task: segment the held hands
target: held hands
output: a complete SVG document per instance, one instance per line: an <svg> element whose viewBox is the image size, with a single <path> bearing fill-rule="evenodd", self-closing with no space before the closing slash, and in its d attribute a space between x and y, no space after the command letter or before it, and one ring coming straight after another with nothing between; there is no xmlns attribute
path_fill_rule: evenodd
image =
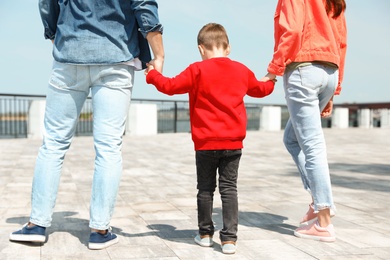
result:
<svg viewBox="0 0 390 260"><path fill-rule="evenodd" d="M147 67L144 72L145 77L150 71L154 69L154 66L150 63L145 64L147 65Z"/></svg>
<svg viewBox="0 0 390 260"><path fill-rule="evenodd" d="M265 81L263 82L269 81L273 81L274 83L277 82L276 75L271 73L267 73L262 79L259 80L261 81Z"/></svg>
<svg viewBox="0 0 390 260"><path fill-rule="evenodd" d="M163 67L163 63L164 63L163 59L155 58L146 64L147 66L147 67L144 72L145 76L146 75L152 70L155 69L159 72L162 73Z"/></svg>

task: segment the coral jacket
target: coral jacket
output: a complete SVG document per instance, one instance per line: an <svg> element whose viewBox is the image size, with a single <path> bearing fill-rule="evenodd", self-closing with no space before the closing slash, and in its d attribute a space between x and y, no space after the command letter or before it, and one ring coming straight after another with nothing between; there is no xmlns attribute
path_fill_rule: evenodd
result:
<svg viewBox="0 0 390 260"><path fill-rule="evenodd" d="M164 76L155 70L151 70L147 75L146 79L147 83L155 85L160 92L170 95L189 93L190 115L192 137L195 146L195 150L225 150L240 149L243 147L242 142L246 135L246 127L247 123L246 110L244 102L245 95L256 97L263 97L271 94L274 88L274 82L270 81L266 82L262 82L257 80L253 72L244 65L225 57L214 58L194 63L188 67L176 77L170 78Z"/></svg>
<svg viewBox="0 0 390 260"><path fill-rule="evenodd" d="M335 94L339 94L341 90L341 85L344 74L344 69L347 41L347 33L345 17L343 12L337 19L332 18L332 12L326 13L324 0L279 0L276 9L274 20L274 29L275 45L273 58L268 67L268 72L281 76L284 72L287 65L293 62L323 61L333 63L337 65L339 69L339 82Z"/></svg>

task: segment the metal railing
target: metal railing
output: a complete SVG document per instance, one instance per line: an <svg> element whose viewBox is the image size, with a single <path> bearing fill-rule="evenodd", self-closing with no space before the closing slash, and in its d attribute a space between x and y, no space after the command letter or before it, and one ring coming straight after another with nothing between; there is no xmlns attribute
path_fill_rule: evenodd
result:
<svg viewBox="0 0 390 260"><path fill-rule="evenodd" d="M26 95L16 95L0 94L0 138L22 138L27 136L27 128L28 112L31 102L35 99L45 98L40 96Z"/></svg>
<svg viewBox="0 0 390 260"><path fill-rule="evenodd" d="M26 138L28 134L28 121L29 111L32 101L45 99L44 95L26 95L0 94L0 138ZM149 103L157 105L158 114L157 133L163 133L190 132L190 124L189 105L188 101L164 100L132 99L130 103ZM80 115L75 134L77 136L87 136L92 135L93 123L93 115L91 99L87 99L84 105ZM264 105L258 104L246 104L248 121L247 124L247 130L257 130L260 128L261 110ZM288 118L288 112L285 106L282 106L282 127L284 128Z"/></svg>

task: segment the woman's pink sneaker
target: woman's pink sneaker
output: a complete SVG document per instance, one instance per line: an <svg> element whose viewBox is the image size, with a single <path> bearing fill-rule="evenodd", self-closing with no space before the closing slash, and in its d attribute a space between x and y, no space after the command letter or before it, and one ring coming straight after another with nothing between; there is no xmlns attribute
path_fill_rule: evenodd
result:
<svg viewBox="0 0 390 260"><path fill-rule="evenodd" d="M297 228L294 232L294 235L298 237L303 238L315 240L325 242L334 242L336 239L335 231L333 225L331 224L324 228L319 226L318 222L315 222L310 225Z"/></svg>

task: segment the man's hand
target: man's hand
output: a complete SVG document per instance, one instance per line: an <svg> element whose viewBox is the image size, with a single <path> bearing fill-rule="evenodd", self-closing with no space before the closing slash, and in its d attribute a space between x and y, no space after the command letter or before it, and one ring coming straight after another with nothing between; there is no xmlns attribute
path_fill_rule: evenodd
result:
<svg viewBox="0 0 390 260"><path fill-rule="evenodd" d="M152 69L156 69L158 72L162 73L163 69L164 60L165 59L156 57L147 64L149 64L148 69L148 71ZM151 67L153 68L150 68Z"/></svg>

